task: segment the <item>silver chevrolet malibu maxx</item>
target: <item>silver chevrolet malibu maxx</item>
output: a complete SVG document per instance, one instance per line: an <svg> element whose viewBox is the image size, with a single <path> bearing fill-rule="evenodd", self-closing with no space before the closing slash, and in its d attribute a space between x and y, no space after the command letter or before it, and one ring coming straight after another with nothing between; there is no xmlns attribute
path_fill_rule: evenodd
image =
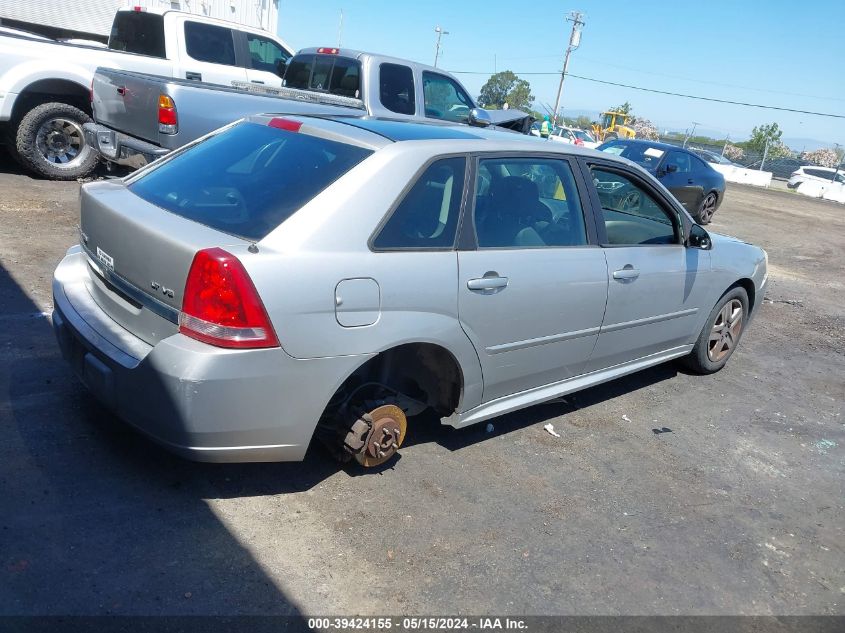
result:
<svg viewBox="0 0 845 633"><path fill-rule="evenodd" d="M448 426L463 427L676 358L700 374L723 368L762 301L767 278L767 255L761 248L699 228L667 190L635 164L608 154L477 128L340 117L323 118L264 115L234 124L124 179L83 185L79 245L71 248L55 272L53 323L61 350L87 387L126 421L181 455L204 461L301 460L313 438L322 440L338 455L371 467L389 460L404 442L408 418L432 408Z"/></svg>

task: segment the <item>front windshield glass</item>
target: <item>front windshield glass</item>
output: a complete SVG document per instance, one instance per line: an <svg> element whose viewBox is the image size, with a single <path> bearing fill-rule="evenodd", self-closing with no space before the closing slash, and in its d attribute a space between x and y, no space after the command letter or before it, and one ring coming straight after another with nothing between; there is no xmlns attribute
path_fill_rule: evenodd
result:
<svg viewBox="0 0 845 633"><path fill-rule="evenodd" d="M595 142L592 136L588 133L582 130L574 130L573 133L578 139L587 142Z"/></svg>

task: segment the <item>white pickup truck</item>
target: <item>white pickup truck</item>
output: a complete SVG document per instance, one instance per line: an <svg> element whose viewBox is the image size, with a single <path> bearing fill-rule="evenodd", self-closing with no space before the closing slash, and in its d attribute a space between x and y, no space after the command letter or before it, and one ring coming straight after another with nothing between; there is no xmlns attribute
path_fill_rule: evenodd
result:
<svg viewBox="0 0 845 633"><path fill-rule="evenodd" d="M46 178L67 180L85 176L94 169L99 157L85 142L82 126L91 120L90 92L95 69L104 67L223 85L250 83L281 87L280 71L292 56L290 46L268 32L225 21L176 11L135 8L119 10L115 17L107 48L63 43L23 34L0 33L0 125L9 151L23 166Z"/></svg>

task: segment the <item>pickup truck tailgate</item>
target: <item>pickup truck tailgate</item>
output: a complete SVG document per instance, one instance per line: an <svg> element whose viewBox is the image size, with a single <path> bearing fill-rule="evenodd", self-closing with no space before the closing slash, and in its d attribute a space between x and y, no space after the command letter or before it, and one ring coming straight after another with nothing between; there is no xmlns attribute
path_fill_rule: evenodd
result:
<svg viewBox="0 0 845 633"><path fill-rule="evenodd" d="M95 74L92 85L94 117L97 122L137 138L143 139L152 143L159 144L158 114L158 102L161 91L161 84L143 75L135 73L126 73L99 68Z"/></svg>

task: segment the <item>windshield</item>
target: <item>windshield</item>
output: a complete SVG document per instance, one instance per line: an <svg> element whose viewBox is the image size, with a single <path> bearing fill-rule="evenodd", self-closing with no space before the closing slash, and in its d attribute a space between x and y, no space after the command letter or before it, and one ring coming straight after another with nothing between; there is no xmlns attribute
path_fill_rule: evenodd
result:
<svg viewBox="0 0 845 633"><path fill-rule="evenodd" d="M588 133L582 130L573 130L573 134L580 140L587 142L595 142L595 139Z"/></svg>
<svg viewBox="0 0 845 633"><path fill-rule="evenodd" d="M648 170L655 171L665 152L665 150L642 143L612 142L600 147L601 151L621 156L638 164Z"/></svg>
<svg viewBox="0 0 845 633"><path fill-rule="evenodd" d="M244 122L210 138L155 168L132 183L129 188L135 195L172 213L223 232L256 241L263 238L323 190L373 152L356 146L298 133L285 131L257 123Z"/></svg>

